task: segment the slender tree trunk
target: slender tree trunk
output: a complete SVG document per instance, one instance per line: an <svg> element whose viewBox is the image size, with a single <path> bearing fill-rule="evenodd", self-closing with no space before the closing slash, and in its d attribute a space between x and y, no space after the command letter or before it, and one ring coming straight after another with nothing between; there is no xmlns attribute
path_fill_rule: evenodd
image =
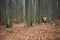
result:
<svg viewBox="0 0 60 40"><path fill-rule="evenodd" d="M24 0L23 2L24 6L23 10L24 12L23 16L24 14L24 20L25 26L28 26L28 15L27 11L28 13L28 8L26 7L28 7L27 3L28 5L28 0Z"/></svg>
<svg viewBox="0 0 60 40"><path fill-rule="evenodd" d="M37 0L33 0L33 6L32 4L33 8L33 17L34 19L33 18L34 22L32 23L36 24L37 22Z"/></svg>
<svg viewBox="0 0 60 40"><path fill-rule="evenodd" d="M37 10L38 8L37 13L37 23L40 24L40 5L41 3L40 2L41 0L36 1L38 2L37 5L38 3L37 7L38 5Z"/></svg>
<svg viewBox="0 0 60 40"><path fill-rule="evenodd" d="M29 5L28 3L29 7L28 5L29 9L28 10L28 14L29 20L28 18L29 24L30 27L32 24L32 0L29 0Z"/></svg>
<svg viewBox="0 0 60 40"><path fill-rule="evenodd" d="M6 11L6 17L7 17L6 21L6 25L8 28L12 27L11 15L8 14L10 14L9 11L10 11L9 8L8 3L9 5L9 0L6 0L7 4Z"/></svg>

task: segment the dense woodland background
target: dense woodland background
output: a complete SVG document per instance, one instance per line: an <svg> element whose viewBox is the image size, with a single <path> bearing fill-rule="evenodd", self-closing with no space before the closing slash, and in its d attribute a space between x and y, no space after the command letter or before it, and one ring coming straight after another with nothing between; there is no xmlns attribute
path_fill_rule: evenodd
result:
<svg viewBox="0 0 60 40"><path fill-rule="evenodd" d="M31 23L35 23L34 24L38 23L38 24L42 23L42 17L45 16L47 17L47 21L50 23L54 23L57 18L60 17L60 0L0 0L0 23L3 24L7 24L5 23L10 24L11 24L11 20L17 19L16 20L18 21L16 22L22 23L23 22L27 25L31 25Z"/></svg>

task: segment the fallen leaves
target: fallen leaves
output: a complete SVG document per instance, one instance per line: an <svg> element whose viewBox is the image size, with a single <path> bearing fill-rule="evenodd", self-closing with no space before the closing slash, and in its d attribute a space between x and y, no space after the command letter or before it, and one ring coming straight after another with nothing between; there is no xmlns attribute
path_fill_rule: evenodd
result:
<svg viewBox="0 0 60 40"><path fill-rule="evenodd" d="M0 31L0 40L56 40L56 36L57 36L55 31L56 31L55 27L51 26L53 25L48 24L44 24L30 27L26 27L25 29L24 24L15 24L14 23L13 28L2 28Z"/></svg>

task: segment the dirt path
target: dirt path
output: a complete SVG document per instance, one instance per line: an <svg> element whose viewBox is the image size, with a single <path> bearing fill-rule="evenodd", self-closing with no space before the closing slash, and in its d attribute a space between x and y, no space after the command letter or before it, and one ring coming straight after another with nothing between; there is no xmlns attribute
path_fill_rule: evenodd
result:
<svg viewBox="0 0 60 40"><path fill-rule="evenodd" d="M57 31L60 30L58 27L55 27L51 25L47 24L38 25L30 27L24 27L24 24L15 24L14 23L13 28L9 28L1 27L0 30L0 40L59 40L60 36L59 38L60 32L59 35Z"/></svg>

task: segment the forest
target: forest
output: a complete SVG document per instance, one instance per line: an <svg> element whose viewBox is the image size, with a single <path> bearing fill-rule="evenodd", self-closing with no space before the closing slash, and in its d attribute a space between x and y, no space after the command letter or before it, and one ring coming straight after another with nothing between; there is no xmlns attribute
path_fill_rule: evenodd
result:
<svg viewBox="0 0 60 40"><path fill-rule="evenodd" d="M26 25L35 24L37 23L38 24L42 23L42 17L44 16L48 17L47 18L48 23L55 23L55 21L59 16L60 18L60 11L59 13L60 7L59 8L60 5L59 0L1 0L0 3L0 16L1 14L0 19L2 24L9 24L10 23L11 25L11 21L14 22L13 20L15 20L15 22L20 22L18 23L24 22ZM7 22L8 21L10 22Z"/></svg>
<svg viewBox="0 0 60 40"><path fill-rule="evenodd" d="M60 29L59 31L60 27L60 0L0 0L0 35L1 33L0 38L1 36L0 40L60 40Z"/></svg>

